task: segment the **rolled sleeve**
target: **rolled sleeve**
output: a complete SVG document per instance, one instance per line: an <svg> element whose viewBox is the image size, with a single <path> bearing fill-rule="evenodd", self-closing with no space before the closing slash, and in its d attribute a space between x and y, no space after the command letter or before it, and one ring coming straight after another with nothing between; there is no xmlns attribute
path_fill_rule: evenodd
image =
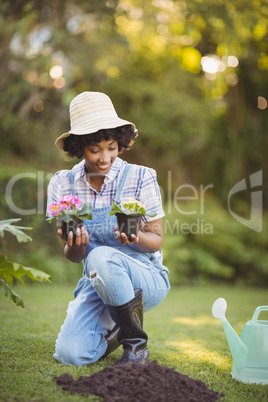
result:
<svg viewBox="0 0 268 402"><path fill-rule="evenodd" d="M60 176L60 172L57 172L51 179L48 185L47 194L47 206L51 203L56 203L61 197L62 199L62 193ZM47 216L51 216L50 215L47 210L46 214Z"/></svg>
<svg viewBox="0 0 268 402"><path fill-rule="evenodd" d="M163 209L161 195L159 186L157 180L157 175L155 170L151 168L147 168L144 176L142 182L140 197L141 201L144 205L147 212L156 213L156 216L152 217L146 216L145 218L146 222L162 218L165 214Z"/></svg>

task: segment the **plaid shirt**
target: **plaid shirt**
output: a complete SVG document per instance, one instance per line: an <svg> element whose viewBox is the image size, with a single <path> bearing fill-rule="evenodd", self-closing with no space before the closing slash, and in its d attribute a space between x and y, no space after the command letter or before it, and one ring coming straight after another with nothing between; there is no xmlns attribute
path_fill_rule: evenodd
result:
<svg viewBox="0 0 268 402"><path fill-rule="evenodd" d="M162 206L161 197L155 170L147 167L131 164L131 169L127 177L121 196L121 200L126 201L134 198L144 204L146 211L155 212L157 215L152 218L145 216L144 221L148 221L161 218L165 215ZM87 174L85 170L85 161L83 160L72 168L74 179L74 183L76 195L84 202L91 203L94 209L112 205L116 191L121 179L126 162L117 157L112 165L111 169L105 177L99 192L87 181ZM48 203L54 203L64 196L71 194L70 185L67 174L69 170L61 170L56 173L49 182L48 189Z"/></svg>

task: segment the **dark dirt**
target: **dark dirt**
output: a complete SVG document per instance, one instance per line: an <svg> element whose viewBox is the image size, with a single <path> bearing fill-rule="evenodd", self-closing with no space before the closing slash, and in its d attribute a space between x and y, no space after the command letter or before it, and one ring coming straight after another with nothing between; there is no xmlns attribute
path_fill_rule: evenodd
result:
<svg viewBox="0 0 268 402"><path fill-rule="evenodd" d="M175 402L179 401L190 402L206 402L217 401L220 396L217 392L208 389L204 383L177 372L173 369L160 365L155 361L151 361L148 366L136 365L132 364L116 367L108 367L88 377L82 375L76 382L70 374L66 373L54 379L63 389L71 393L96 395L103 398L103 402Z"/></svg>

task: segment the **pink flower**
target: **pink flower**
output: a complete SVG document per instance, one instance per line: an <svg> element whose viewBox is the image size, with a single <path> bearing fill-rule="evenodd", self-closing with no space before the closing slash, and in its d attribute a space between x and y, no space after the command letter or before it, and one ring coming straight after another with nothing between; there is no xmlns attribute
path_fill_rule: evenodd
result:
<svg viewBox="0 0 268 402"><path fill-rule="evenodd" d="M70 195L67 195L63 197L56 203L52 203L48 205L48 213L54 217L59 219L62 215L68 214L72 214L72 210L74 214L78 212L75 210L77 210L82 206L82 202L81 201L78 197Z"/></svg>
<svg viewBox="0 0 268 402"><path fill-rule="evenodd" d="M69 204L67 201L62 201L62 199L59 203L59 207L60 211L65 210L70 210L71 208L70 202Z"/></svg>
<svg viewBox="0 0 268 402"><path fill-rule="evenodd" d="M62 197L59 201L59 209L60 211L74 209L78 209L81 207L82 203L80 199L78 197L70 195L69 195Z"/></svg>
<svg viewBox="0 0 268 402"><path fill-rule="evenodd" d="M70 204L71 202L72 206L73 204L75 209L79 209L81 207L82 203L80 199L78 197L74 196L70 199Z"/></svg>
<svg viewBox="0 0 268 402"><path fill-rule="evenodd" d="M68 202L68 204L73 197L72 195L68 195L63 197L62 198L59 202L60 202L64 201L62 202Z"/></svg>
<svg viewBox="0 0 268 402"><path fill-rule="evenodd" d="M59 204L57 203L50 203L48 206L48 210L49 214L53 215L54 216L58 216L58 215L60 211Z"/></svg>
<svg viewBox="0 0 268 402"><path fill-rule="evenodd" d="M65 196L61 198L63 199L60 199L58 203L59 203L59 207L60 211L66 210L70 210L71 209L70 200L72 198L71 194L70 196Z"/></svg>

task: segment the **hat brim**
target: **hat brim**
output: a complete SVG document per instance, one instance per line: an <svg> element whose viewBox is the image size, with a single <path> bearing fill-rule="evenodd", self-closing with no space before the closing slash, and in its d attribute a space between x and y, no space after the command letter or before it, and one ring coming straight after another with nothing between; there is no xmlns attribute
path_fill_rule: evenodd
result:
<svg viewBox="0 0 268 402"><path fill-rule="evenodd" d="M86 135L95 133L100 130L105 129L111 129L120 127L126 125L131 125L132 128L134 133L138 131L135 125L131 122L118 118L116 120L113 118L110 119L106 118L105 122L100 123L99 121L96 125L91 125L91 128L75 131L77 130L71 130L68 132L63 134L56 139L55 144L56 145L58 149L63 150L65 137L66 138L71 135L71 134L80 136L81 135Z"/></svg>

